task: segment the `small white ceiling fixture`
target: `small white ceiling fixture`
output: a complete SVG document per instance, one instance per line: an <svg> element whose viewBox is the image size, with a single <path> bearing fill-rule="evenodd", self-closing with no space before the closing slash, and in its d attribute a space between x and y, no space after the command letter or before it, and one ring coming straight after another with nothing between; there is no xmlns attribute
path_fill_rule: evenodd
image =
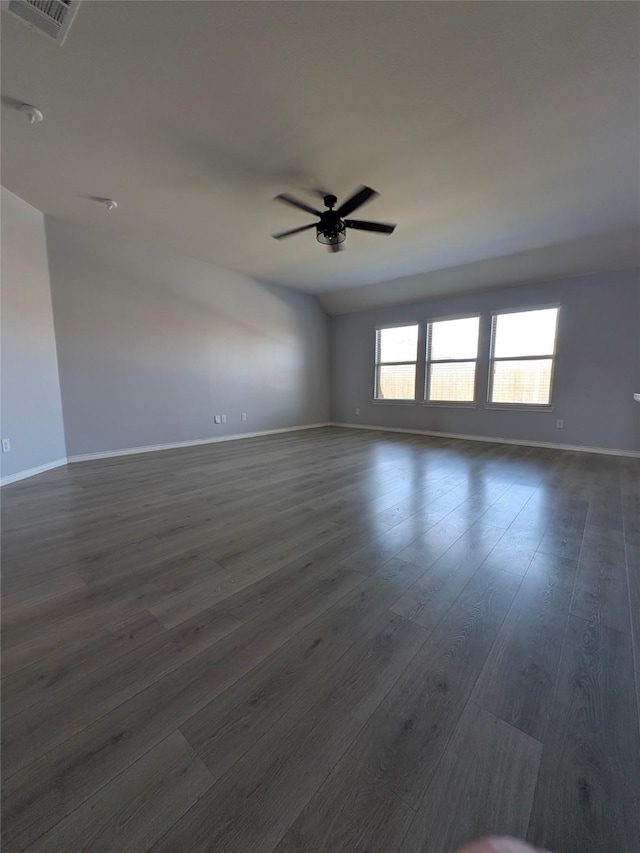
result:
<svg viewBox="0 0 640 853"><path fill-rule="evenodd" d="M111 211L117 208L118 206L117 202L115 200L104 198L106 199L102 199L102 202L106 207L109 211Z"/></svg>
<svg viewBox="0 0 640 853"><path fill-rule="evenodd" d="M43 115L41 111L37 108L31 105L27 104L22 104L20 107L21 112L26 116L30 124L32 124L43 121Z"/></svg>

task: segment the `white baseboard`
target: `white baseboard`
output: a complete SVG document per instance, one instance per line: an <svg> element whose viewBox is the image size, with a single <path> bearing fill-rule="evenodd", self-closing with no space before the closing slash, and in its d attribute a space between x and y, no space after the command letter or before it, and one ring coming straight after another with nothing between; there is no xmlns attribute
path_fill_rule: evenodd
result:
<svg viewBox="0 0 640 853"><path fill-rule="evenodd" d="M244 433L203 439L135 447L111 451L74 455L68 457L68 462L73 463L104 459L123 456L191 447L229 441L245 439L330 426L328 422L310 424Z"/></svg>
<svg viewBox="0 0 640 853"><path fill-rule="evenodd" d="M544 442L529 440L521 440L498 437L491 437L426 430L401 428L349 423L331 422L331 426L348 428L412 434L454 439L469 440L483 442L571 451L592 453L617 456L640 458L640 451L604 448Z"/></svg>
<svg viewBox="0 0 640 853"><path fill-rule="evenodd" d="M640 458L640 451L625 450L511 439L425 430L378 426L374 425L333 422L311 424L189 441L136 447L118 450L70 456L0 478L0 487L29 478L69 463L73 463L204 445L215 443L245 439L330 426L357 429L410 434L493 443L592 453L617 456Z"/></svg>
<svg viewBox="0 0 640 853"><path fill-rule="evenodd" d="M68 462L67 458L66 457L32 468L24 470L0 479L0 486L4 486L45 472L64 465Z"/></svg>

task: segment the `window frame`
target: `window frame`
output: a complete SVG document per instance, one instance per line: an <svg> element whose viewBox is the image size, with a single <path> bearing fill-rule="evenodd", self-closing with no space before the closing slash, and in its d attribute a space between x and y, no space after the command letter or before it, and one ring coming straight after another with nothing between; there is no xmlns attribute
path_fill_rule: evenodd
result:
<svg viewBox="0 0 640 853"><path fill-rule="evenodd" d="M553 403L554 381L558 346L558 337L561 307L560 303L547 304L531 306L523 308L494 310L490 312L491 319L487 395L485 408L496 409L539 411L553 411ZM495 350L497 326L497 317L509 314L520 314L551 309L557 309L553 350L552 354L536 355L527 355L495 358ZM551 371L550 376L549 399L548 403L522 403L492 402L494 374L494 366L496 362L517 361L550 360L551 359Z"/></svg>
<svg viewBox="0 0 640 853"><path fill-rule="evenodd" d="M481 312L474 312L427 319L425 333L424 367L425 371L422 403L427 406L471 408L477 408L478 370L478 363L480 356L480 348L482 317ZM477 319L478 323L478 334L476 354L475 359L430 359L431 337L430 327L434 323L465 319ZM429 400L430 382L430 365L444 363L467 363L473 361L475 365L473 391L473 399L469 401L449 401Z"/></svg>
<svg viewBox="0 0 640 853"><path fill-rule="evenodd" d="M374 372L373 395L373 403L384 405L416 405L417 401L417 395L416 391L418 378L418 356L420 344L421 324L419 321L404 321L406 322L376 325L374 329ZM417 327L415 361L393 362L388 362L378 361L378 347L377 345L378 333L386 329L400 328ZM379 368L383 366L405 366L410 365L415 366L415 372L414 393L413 397L405 398L392 398L386 399L377 397L379 389Z"/></svg>

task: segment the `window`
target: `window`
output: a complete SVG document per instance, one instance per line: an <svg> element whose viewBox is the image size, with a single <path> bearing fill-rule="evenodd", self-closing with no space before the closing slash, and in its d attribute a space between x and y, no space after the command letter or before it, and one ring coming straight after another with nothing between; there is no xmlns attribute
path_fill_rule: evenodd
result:
<svg viewBox="0 0 640 853"><path fill-rule="evenodd" d="M375 366L375 378L374 399L379 400L415 400L418 324L381 328L376 329Z"/></svg>
<svg viewBox="0 0 640 853"><path fill-rule="evenodd" d="M537 406L550 405L553 369L555 356L557 324L559 308L554 307L513 313L495 314L492 319L492 331L489 402L497 404Z"/></svg>
<svg viewBox="0 0 640 853"><path fill-rule="evenodd" d="M479 316L427 322L426 368L425 381L425 401L432 402L474 403L475 399L476 363L478 352L479 328Z"/></svg>

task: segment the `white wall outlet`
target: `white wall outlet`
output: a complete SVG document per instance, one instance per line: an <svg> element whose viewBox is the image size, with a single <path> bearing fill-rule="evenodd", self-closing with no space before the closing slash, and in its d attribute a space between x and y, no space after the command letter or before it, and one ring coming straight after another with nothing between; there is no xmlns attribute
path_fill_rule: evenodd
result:
<svg viewBox="0 0 640 853"><path fill-rule="evenodd" d="M561 429L565 428L564 427L564 420L562 419L557 419L556 422L556 428Z"/></svg>
<svg viewBox="0 0 640 853"><path fill-rule="evenodd" d="M634 393L633 395L633 399L637 402L640 402L640 393Z"/></svg>
<svg viewBox="0 0 640 853"><path fill-rule="evenodd" d="M221 415L221 421L222 423L226 423L227 422L227 418L226 414L222 414L224 415Z"/></svg>
<svg viewBox="0 0 640 853"><path fill-rule="evenodd" d="M246 421L247 419L247 413L243 412L242 414L241 412L241 421Z"/></svg>
<svg viewBox="0 0 640 853"><path fill-rule="evenodd" d="M2 452L10 452L11 450L10 440L7 437L6 439L2 439Z"/></svg>
<svg viewBox="0 0 640 853"><path fill-rule="evenodd" d="M214 424L221 424L222 420L220 415L215 415L214 418Z"/></svg>
<svg viewBox="0 0 640 853"><path fill-rule="evenodd" d="M355 408L355 414L358 415L360 414L360 408Z"/></svg>

